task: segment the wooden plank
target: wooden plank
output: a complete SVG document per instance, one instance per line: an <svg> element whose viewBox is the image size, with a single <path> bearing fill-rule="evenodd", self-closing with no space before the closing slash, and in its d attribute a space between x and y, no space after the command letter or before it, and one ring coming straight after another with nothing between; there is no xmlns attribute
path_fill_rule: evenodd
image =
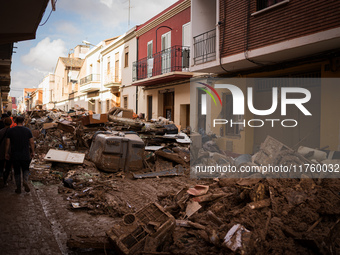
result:
<svg viewBox="0 0 340 255"><path fill-rule="evenodd" d="M85 156L85 154L83 153L75 153L67 151L65 151L50 149L48 153L46 155L44 159L47 161L59 162L64 163L79 164L83 164Z"/></svg>

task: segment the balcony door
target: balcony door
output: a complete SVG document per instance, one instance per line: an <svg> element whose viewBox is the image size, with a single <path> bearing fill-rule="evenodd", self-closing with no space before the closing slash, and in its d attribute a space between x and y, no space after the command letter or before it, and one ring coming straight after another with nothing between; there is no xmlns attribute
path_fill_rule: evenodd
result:
<svg viewBox="0 0 340 255"><path fill-rule="evenodd" d="M167 73L171 71L171 31L168 32L162 35L161 39L162 61L162 73Z"/></svg>
<svg viewBox="0 0 340 255"><path fill-rule="evenodd" d="M152 76L153 66L154 59L153 58L153 41L149 41L147 45L147 76L150 77Z"/></svg>
<svg viewBox="0 0 340 255"><path fill-rule="evenodd" d="M190 57L189 52L191 40L191 29L190 22L185 24L182 27L182 67L183 68L182 71L188 71L189 69L189 59Z"/></svg>

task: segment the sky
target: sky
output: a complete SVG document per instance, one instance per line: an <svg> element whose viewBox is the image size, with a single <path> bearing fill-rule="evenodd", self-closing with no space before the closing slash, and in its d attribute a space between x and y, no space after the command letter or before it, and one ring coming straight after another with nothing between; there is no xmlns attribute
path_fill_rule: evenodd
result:
<svg viewBox="0 0 340 255"><path fill-rule="evenodd" d="M129 23L129 0L57 0L56 7L56 11L52 12L49 18L48 17L51 11L51 5L50 0L36 33L36 39L14 43L15 48L12 58L11 85L10 97L22 97L24 88L37 88L45 76L49 73L53 73L59 57L66 57L72 48L80 44L85 40L95 45L106 39L114 37L123 34L136 25L142 24L177 1L178 0L130 0L130 26Z"/></svg>

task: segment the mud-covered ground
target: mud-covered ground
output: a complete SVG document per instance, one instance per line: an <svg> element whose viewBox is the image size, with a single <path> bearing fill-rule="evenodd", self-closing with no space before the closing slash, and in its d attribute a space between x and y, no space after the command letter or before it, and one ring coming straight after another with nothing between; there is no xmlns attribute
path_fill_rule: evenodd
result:
<svg viewBox="0 0 340 255"><path fill-rule="evenodd" d="M157 251L173 254L232 254L236 253L251 254L340 254L340 179L334 179L235 179L191 179L187 173L183 176L142 179L133 179L133 175L126 173L105 173L98 171L91 162L85 161L83 165L54 164L46 168L31 169L31 179L46 203L55 214L50 217L60 225L64 232L63 243L71 236L106 236L105 232L114 226L115 222L121 220L124 214L136 212L151 202L157 202L172 214L175 219L189 221L200 225L176 226L164 244L158 246ZM202 207L189 218L185 216L185 210L189 202L196 198L185 191L197 184L205 185L209 187L206 195L216 194L221 196L210 197L207 202L199 202ZM230 229L238 223L247 230L241 239L241 247L233 251L225 245L224 238ZM81 224L85 213L96 224ZM254 205L260 208L252 209L250 205Z"/></svg>

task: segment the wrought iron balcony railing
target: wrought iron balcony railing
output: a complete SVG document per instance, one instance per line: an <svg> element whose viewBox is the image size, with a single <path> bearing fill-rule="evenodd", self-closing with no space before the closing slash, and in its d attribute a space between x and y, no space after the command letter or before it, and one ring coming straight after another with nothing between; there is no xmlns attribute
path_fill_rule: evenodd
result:
<svg viewBox="0 0 340 255"><path fill-rule="evenodd" d="M133 63L133 81L139 80L171 72L178 71L183 71L188 70L189 66L190 52L190 48L186 46L181 46L177 45L172 47L153 54L151 58L144 58L140 60Z"/></svg>
<svg viewBox="0 0 340 255"><path fill-rule="evenodd" d="M81 79L80 80L80 86L82 86L88 83L93 82L100 82L100 75L98 74L91 74Z"/></svg>
<svg viewBox="0 0 340 255"><path fill-rule="evenodd" d="M206 62L211 61L216 59L216 29L214 29L196 36L193 38L194 40L193 44L194 48L194 55L193 59L195 65L197 64L201 64Z"/></svg>

